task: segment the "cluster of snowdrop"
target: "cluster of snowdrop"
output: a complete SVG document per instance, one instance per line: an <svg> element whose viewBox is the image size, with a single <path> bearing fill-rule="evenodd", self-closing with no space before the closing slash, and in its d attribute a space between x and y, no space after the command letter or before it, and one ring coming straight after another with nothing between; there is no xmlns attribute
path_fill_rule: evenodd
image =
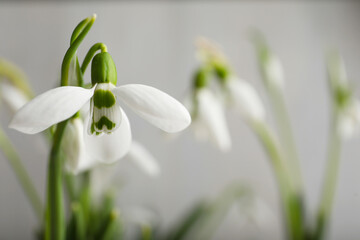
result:
<svg viewBox="0 0 360 240"><path fill-rule="evenodd" d="M188 102L189 107L193 120L193 127L196 137L201 140L210 139L223 151L228 151L231 147L231 138L225 118L225 109L228 107L233 108L243 116L248 121L265 121L265 111L261 100L255 89L246 81L237 77L231 68L225 56L218 45L204 38L197 39L197 57L200 61L200 65L194 76L192 87L192 93L191 98ZM214 79L218 80L214 84L210 81Z"/></svg>
<svg viewBox="0 0 360 240"><path fill-rule="evenodd" d="M95 55L92 60L91 79L92 87L88 88L73 86L62 86L48 91L34 98L19 110L15 115L9 126L24 133L33 134L40 132L66 119L71 119L64 134L63 149L68 153L67 166L74 173L87 169L98 162L112 163L126 155L131 150L140 148L132 147L130 124L127 116L120 106L120 102L125 104L140 116L155 126L167 132L177 132L186 128L191 122L190 115L184 106L172 97L157 89L149 86L138 84L130 84L116 87L117 79L116 67L109 53L105 51ZM81 117L75 115L83 108L85 108ZM158 171L153 167L148 168L153 173Z"/></svg>
<svg viewBox="0 0 360 240"><path fill-rule="evenodd" d="M261 99L253 86L236 75L219 45L204 38L198 38L196 55L200 63L193 76L190 98L186 101L189 111L177 100L156 88L139 84L117 85L117 73L115 64L105 44L97 43L91 47L81 65L76 51L95 21L96 14L79 23L72 34L70 46L63 60L61 76L61 86L47 91L34 98L31 90L22 76L16 76L19 72L10 64L0 59L0 98L15 114L9 127L27 134L34 134L46 131L52 144L49 158L47 204L43 205L16 152L0 128L0 147L8 158L39 218L45 239L117 239L121 237L119 216L114 196L108 194L115 174L114 162L125 157L132 159L142 169L151 176L159 175L160 169L154 157L139 143L132 140L131 125L123 107L127 107L154 126L166 132L173 133L185 130L191 123L196 137L201 140L211 140L221 151L229 151L232 145L229 128L226 123L225 112L228 108L233 109L243 117L256 135L267 153L277 181L284 214L284 221L289 239L323 239L330 216L340 156L340 139L349 139L360 131L360 102L355 96L347 77L343 60L336 54L329 58L328 69L332 108L327 167L325 173L323 190L315 221L309 224L303 214L306 209L299 161L283 94L285 89L284 72L280 61L270 50L261 36L256 36L255 41L260 70L278 128L275 132L266 121L265 110ZM165 236L155 235L153 214L145 211L136 212L130 219L140 225L143 239L209 239L214 230L214 223L218 224L235 202L246 207L243 213L257 217L260 225L271 217L267 208L254 197L249 189L242 185L228 188L216 200L197 205L180 224ZM67 190L71 208L69 219L65 219L63 190ZM91 81L85 82L82 76L91 62ZM63 175L62 168L68 171ZM4 81L3 76L11 81Z"/></svg>

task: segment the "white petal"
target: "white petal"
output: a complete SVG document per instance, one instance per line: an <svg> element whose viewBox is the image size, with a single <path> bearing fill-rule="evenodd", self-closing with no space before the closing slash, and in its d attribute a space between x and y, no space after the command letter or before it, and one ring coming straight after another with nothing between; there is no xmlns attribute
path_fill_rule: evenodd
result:
<svg viewBox="0 0 360 240"><path fill-rule="evenodd" d="M354 100L349 103L347 107L340 112L339 117L338 129L340 136L341 136L345 139L349 139L359 134L360 128L360 103L359 101L354 99Z"/></svg>
<svg viewBox="0 0 360 240"><path fill-rule="evenodd" d="M95 131L97 134L102 133L111 133L116 130L119 126L121 122L121 118L122 114L119 107L116 103L116 99L114 95L111 91L114 87L112 84L106 83L101 83L96 86L93 98L91 100L91 110L92 126L90 125L90 134L92 131L95 135ZM97 95L97 91L107 92L107 98L110 94L114 101L112 106L101 106L100 108L95 105L96 101L103 103L107 101L103 94ZM91 128L93 126L93 131Z"/></svg>
<svg viewBox="0 0 360 240"><path fill-rule="evenodd" d="M271 84L272 84L282 90L284 89L284 73L283 68L281 62L277 57L272 55L273 56L269 56L269 58L267 62L265 64L265 73L267 76Z"/></svg>
<svg viewBox="0 0 360 240"><path fill-rule="evenodd" d="M2 82L1 86L0 87L0 91L1 91L0 95L4 101L9 107L13 112L16 112L18 110L30 100L25 96L26 95L17 88L12 85L5 82Z"/></svg>
<svg viewBox="0 0 360 240"><path fill-rule="evenodd" d="M104 134L100 136L92 135L85 133L85 142L87 150L89 155L97 159L102 162L107 163L111 163L122 158L126 154L127 154L130 148L132 139L131 134L130 124L128 118L121 108L122 117L122 121L118 129L112 133L108 134Z"/></svg>
<svg viewBox="0 0 360 240"><path fill-rule="evenodd" d="M219 148L223 151L228 151L231 147L231 140L230 136L226 122L224 112L222 105L210 91L206 89L202 89L197 92L198 108L198 119L195 121L201 121L198 123L207 128L208 132L212 139Z"/></svg>
<svg viewBox="0 0 360 240"><path fill-rule="evenodd" d="M83 122L80 118L76 118L70 120L66 128L64 133L63 138L61 145L61 149L64 154L65 158L65 165L67 170L72 173L75 174L79 173L82 170L84 170L85 165L88 165L87 157L85 147L84 138L83 133L84 135L84 126Z"/></svg>
<svg viewBox="0 0 360 240"><path fill-rule="evenodd" d="M133 141L131 145L130 150L127 155L129 157L145 172L151 176L158 176L160 172L160 168L157 162L153 156L151 154L144 146L137 142Z"/></svg>
<svg viewBox="0 0 360 240"><path fill-rule="evenodd" d="M243 80L238 79L235 77L231 77L233 78L228 79L227 86L235 106L245 117L255 120L261 121L265 119L265 112L264 107L260 98L255 89L247 82Z"/></svg>
<svg viewBox="0 0 360 240"><path fill-rule="evenodd" d="M136 113L143 118L152 124L161 129L168 132L177 132L186 128L191 122L190 114L182 104L167 94L155 88L149 86L137 84L130 84L115 88L113 92L123 101Z"/></svg>
<svg viewBox="0 0 360 240"><path fill-rule="evenodd" d="M48 91L36 97L20 109L15 115L9 126L9 127L28 134L34 134L40 132L57 123L69 118L73 115L92 97L94 89L87 89L79 87L66 86L60 87Z"/></svg>

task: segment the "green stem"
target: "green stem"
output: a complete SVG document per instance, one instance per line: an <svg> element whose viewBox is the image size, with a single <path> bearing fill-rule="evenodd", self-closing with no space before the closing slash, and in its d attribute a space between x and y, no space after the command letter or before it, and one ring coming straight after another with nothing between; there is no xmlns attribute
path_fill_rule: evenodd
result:
<svg viewBox="0 0 360 240"><path fill-rule="evenodd" d="M60 156L60 146L63 134L68 120L65 120L57 125L56 131L54 135L54 139L50 155L48 171L48 196L47 208L48 212L47 227L47 234L46 232L47 239L56 240L63 240L65 236L65 226L64 207L64 203L62 187L62 162Z"/></svg>
<svg viewBox="0 0 360 240"><path fill-rule="evenodd" d="M65 237L65 228L64 205L62 182L62 163L60 155L60 147L62 139L68 120L65 120L57 125L56 131L54 135L53 143L50 155L48 171L47 208L46 221L46 239L57 240L63 240ZM71 60L76 54L76 52L81 43L91 28L97 16L93 15L82 22L76 27L71 40L72 44L65 54L62 64L61 73L61 86L68 86L68 77Z"/></svg>
<svg viewBox="0 0 360 240"><path fill-rule="evenodd" d="M273 134L265 123L261 122L250 122L250 125L265 149L269 156L276 177L278 182L281 199L284 205L284 212L286 221L288 228L289 239L304 239L304 234L301 220L302 214L302 208L299 208L301 200L301 196L299 196L297 192L293 190L289 181L291 177L290 173L286 171L286 167L278 145L276 139Z"/></svg>
<svg viewBox="0 0 360 240"><path fill-rule="evenodd" d="M96 43L91 47L86 55L81 67L81 72L83 73L85 72L88 65L95 54L98 50L101 50L101 52L107 52L107 48L105 44L101 43Z"/></svg>
<svg viewBox="0 0 360 240"><path fill-rule="evenodd" d="M299 192L299 195L303 190L301 172L300 161L299 161L297 152L294 140L291 126L283 95L281 90L275 86L268 86L269 93L275 113L275 117L277 122L278 130L279 128L279 133L284 150L287 155L287 164L293 176L292 179L295 190Z"/></svg>
<svg viewBox="0 0 360 240"><path fill-rule="evenodd" d="M330 127L331 134L329 140L328 145L327 162L324 179L321 198L320 203L317 214L316 226L314 235L314 239L319 240L324 239L324 237L332 209L336 188L336 186L340 161L341 144L341 140L338 131L338 124L337 120L338 116L335 110L332 119L332 123Z"/></svg>
<svg viewBox="0 0 360 240"><path fill-rule="evenodd" d="M38 218L39 222L41 222L43 217L43 206L39 196L32 182L17 153L15 149L1 127L0 128L0 147L7 159L17 177L20 184L31 204L34 211Z"/></svg>

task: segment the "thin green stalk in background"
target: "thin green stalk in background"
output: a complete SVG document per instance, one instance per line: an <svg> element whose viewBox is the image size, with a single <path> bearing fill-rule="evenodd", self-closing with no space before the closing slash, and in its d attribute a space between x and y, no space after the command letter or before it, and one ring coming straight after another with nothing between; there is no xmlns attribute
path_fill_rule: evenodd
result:
<svg viewBox="0 0 360 240"><path fill-rule="evenodd" d="M1 127L0 128L0 147L6 157L14 172L21 186L25 193L39 221L42 222L43 214L43 206L39 196L32 182L15 149Z"/></svg>
<svg viewBox="0 0 360 240"><path fill-rule="evenodd" d="M341 147L341 139L339 135L338 128L338 122L337 120L338 116L336 112L332 115L332 123L330 127L330 134L328 145L327 162L324 179L321 198L320 203L317 214L316 225L314 236L313 240L319 240L324 239L332 209L334 198L335 196L336 186L340 161Z"/></svg>
<svg viewBox="0 0 360 240"><path fill-rule="evenodd" d="M279 135L283 146L282 148L288 156L286 161L293 175L292 179L295 190L300 193L303 191L301 172L300 161L299 161L295 143L292 131L291 125L284 98L283 94L281 90L277 88L269 86L268 90L274 111L277 124L279 131Z"/></svg>
<svg viewBox="0 0 360 240"><path fill-rule="evenodd" d="M302 208L298 208L301 202L300 197L297 192L292 189L289 180L291 176L288 174L292 174L287 171L285 166L283 157L279 149L276 139L273 134L265 123L261 122L257 122L253 121L255 122L250 122L250 125L253 130L262 144L270 159L276 177L278 182L281 199L284 205L284 211L286 222L288 229L289 239L304 239L304 231L301 220L302 212Z"/></svg>
<svg viewBox="0 0 360 240"><path fill-rule="evenodd" d="M275 56L273 56L265 41L263 37L258 31L253 34L253 38L257 53L260 70L263 80L265 86L271 102L271 105L274 111L275 118L279 133L281 144L282 142L282 148L286 155L286 160L285 164L289 167L289 170L293 176L290 180L294 186L295 190L299 192L299 196L303 190L303 183L302 181L300 164L292 131L290 120L287 109L283 93L282 86L279 86L282 79L272 79L277 76L271 76L268 71L269 65L274 60Z"/></svg>

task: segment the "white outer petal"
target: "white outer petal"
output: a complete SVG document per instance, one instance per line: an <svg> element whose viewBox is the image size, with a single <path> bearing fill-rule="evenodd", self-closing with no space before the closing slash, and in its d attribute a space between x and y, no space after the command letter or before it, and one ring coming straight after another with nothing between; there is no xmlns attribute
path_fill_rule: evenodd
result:
<svg viewBox="0 0 360 240"><path fill-rule="evenodd" d="M36 97L25 105L17 112L9 125L9 127L28 134L34 134L42 131L57 123L69 118L73 115L92 97L94 89L87 89L79 87L67 86L52 89Z"/></svg>
<svg viewBox="0 0 360 240"><path fill-rule="evenodd" d="M228 79L227 87L230 93L231 97L234 102L235 106L244 116L253 120L262 121L265 119L265 112L263 104L259 96L254 88L247 82L243 80L238 79L235 77Z"/></svg>
<svg viewBox="0 0 360 240"><path fill-rule="evenodd" d="M159 175L160 173L160 168L156 160L146 148L141 144L135 141L133 141L131 145L130 150L127 155L130 158L145 172L151 176L155 177Z"/></svg>
<svg viewBox="0 0 360 240"><path fill-rule="evenodd" d="M117 87L113 90L114 94L131 108L134 112L155 126L167 132L177 132L186 128L191 122L191 118L189 113L183 105L175 99L167 94L155 88L149 86L138 84L130 84Z"/></svg>
<svg viewBox="0 0 360 240"><path fill-rule="evenodd" d="M284 80L284 73L282 65L280 60L276 56L272 55L270 55L268 60L265 64L265 71L270 82L272 84L282 90L284 90L285 81Z"/></svg>
<svg viewBox="0 0 360 240"><path fill-rule="evenodd" d="M13 112L15 112L25 105L29 100L22 91L12 85L5 82L2 82L0 88L0 92L1 90L0 96Z"/></svg>
<svg viewBox="0 0 360 240"><path fill-rule="evenodd" d="M66 127L61 145L61 149L64 154L65 158L65 166L68 171L74 174L76 174L81 170L80 167L83 163L84 165L87 161L86 156L85 145L83 136L84 126L83 122L80 118L76 118L70 120Z"/></svg>
<svg viewBox="0 0 360 240"><path fill-rule="evenodd" d="M226 151L230 150L231 146L231 140L230 136L226 122L223 107L221 103L209 90L205 89L200 89L197 94L198 106L198 113L196 121L200 121L198 123L202 128L206 127L209 135L214 142L222 151Z"/></svg>
<svg viewBox="0 0 360 240"><path fill-rule="evenodd" d="M354 99L339 115L339 118L338 129L340 136L344 139L349 139L359 134L360 128L360 103L359 101Z"/></svg>
<svg viewBox="0 0 360 240"><path fill-rule="evenodd" d="M85 129L86 133L84 133L85 138L85 142L87 149L89 155L100 161L104 163L112 163L118 160L128 153L130 148L132 139L130 125L129 120L121 108L122 118L122 122L117 130L110 134L103 134L99 136L93 135L89 135ZM90 120L86 122L89 124ZM88 130L88 127L84 128Z"/></svg>

